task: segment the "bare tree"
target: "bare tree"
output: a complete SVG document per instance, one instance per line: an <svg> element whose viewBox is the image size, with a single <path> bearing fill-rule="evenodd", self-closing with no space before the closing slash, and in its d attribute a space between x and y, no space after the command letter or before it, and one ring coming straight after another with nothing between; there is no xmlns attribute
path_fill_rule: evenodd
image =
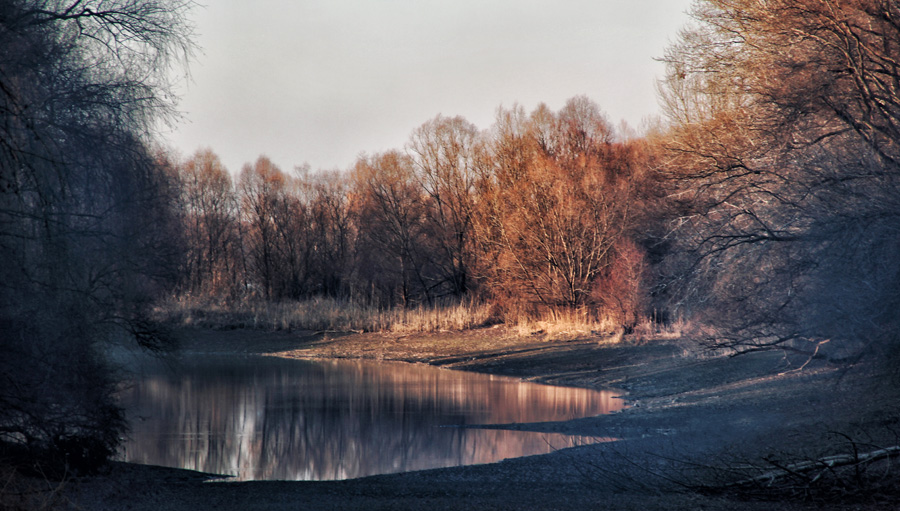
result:
<svg viewBox="0 0 900 511"><path fill-rule="evenodd" d="M312 268L311 276L317 283L310 288L311 293L334 297L345 297L350 293L352 284L352 261L356 245L358 222L354 219L350 202L350 180L342 173L333 171L310 174L306 171L298 178L308 197L308 228L311 232L311 243L309 248Z"/></svg>
<svg viewBox="0 0 900 511"><path fill-rule="evenodd" d="M182 167L180 174L182 192L181 197L187 239L186 270L190 290L193 294L220 296L235 292L239 286L239 262L237 256L238 231L237 203L230 175L216 155L209 148L196 152Z"/></svg>
<svg viewBox="0 0 900 511"><path fill-rule="evenodd" d="M409 157L397 151L359 159L352 173L356 215L359 222L360 244L358 248L361 268L360 273L363 277L367 276L382 289L381 293L388 304L400 303L403 307L432 300L435 281L428 265L428 241L425 229L425 206L421 190L415 179L413 164Z"/></svg>
<svg viewBox="0 0 900 511"><path fill-rule="evenodd" d="M262 296L267 299L280 298L281 281L283 276L283 248L280 243L284 234L280 231L287 221L285 217L289 212L290 206L285 205L285 196L289 178L266 157L261 155L253 165L245 164L239 177L239 189L241 201L242 220L246 225L244 241L247 247L248 265L253 279L261 288Z"/></svg>
<svg viewBox="0 0 900 511"><path fill-rule="evenodd" d="M471 238L476 186L478 177L477 164L481 150L478 129L461 117L449 118L439 116L415 130L408 145L416 168L416 175L420 186L429 199L426 210L429 226L429 235L433 238L435 245L434 263L440 267L446 292L436 290L437 294L465 295L471 285L470 275L474 254Z"/></svg>
<svg viewBox="0 0 900 511"><path fill-rule="evenodd" d="M832 358L854 357L895 344L898 331L895 311L900 302L900 269L894 256L900 224L897 183L900 134L897 130L900 101L897 64L900 10L895 2L876 0L837 2L818 0L759 2L740 0L710 0L697 3L693 13L699 24L684 34L665 56L669 71L663 94L673 124L670 171L684 185L677 196L682 205L678 234L689 251L692 293L716 328L708 341L740 351L777 348L821 354L826 346Z"/></svg>
<svg viewBox="0 0 900 511"><path fill-rule="evenodd" d="M103 356L103 348L112 340L133 339L145 345L157 345L161 338L146 311L150 300L165 283L174 260L164 240L172 237L174 187L148 148L153 125L172 113L168 82L170 65L190 53L190 29L185 21L188 4L180 1L98 0L65 1L14 0L0 4L0 261L0 350L0 441L26 446L30 451L55 454L73 464L93 465L113 452L125 423L112 397L114 383Z"/></svg>

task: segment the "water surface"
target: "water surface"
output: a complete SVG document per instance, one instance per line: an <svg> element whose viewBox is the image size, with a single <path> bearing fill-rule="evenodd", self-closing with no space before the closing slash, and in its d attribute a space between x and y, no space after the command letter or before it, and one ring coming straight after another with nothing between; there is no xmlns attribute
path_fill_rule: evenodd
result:
<svg viewBox="0 0 900 511"><path fill-rule="evenodd" d="M601 438L489 429L466 428L461 426L565 420L611 412L624 407L613 393L526 383L510 378L442 369L423 365L358 361L298 361L270 357L190 356L169 367L157 364L143 368L133 385L122 392L122 400L132 419L132 432L120 455L127 461L233 475L239 480L331 480L423 469L493 462L507 458L546 453L552 450L606 440Z"/></svg>

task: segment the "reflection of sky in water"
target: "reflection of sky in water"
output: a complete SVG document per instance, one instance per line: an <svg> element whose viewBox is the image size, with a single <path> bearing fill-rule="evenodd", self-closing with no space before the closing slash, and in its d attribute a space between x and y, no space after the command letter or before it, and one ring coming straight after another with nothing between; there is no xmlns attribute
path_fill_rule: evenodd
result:
<svg viewBox="0 0 900 511"><path fill-rule="evenodd" d="M131 438L122 449L126 461L192 469L206 472L237 475L240 480L324 480L353 478L376 474L491 462L604 440L564 435L454 427L462 425L557 421L621 410L622 402L611 393L524 383L508 378L440 369L422 365L343 361L310 362L261 357L196 356L184 359L176 369L150 368L121 397L132 418Z"/></svg>

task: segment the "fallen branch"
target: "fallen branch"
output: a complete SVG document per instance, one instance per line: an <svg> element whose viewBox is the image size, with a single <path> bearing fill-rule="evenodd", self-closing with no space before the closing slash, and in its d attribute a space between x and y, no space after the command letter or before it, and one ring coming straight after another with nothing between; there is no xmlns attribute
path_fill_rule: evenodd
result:
<svg viewBox="0 0 900 511"><path fill-rule="evenodd" d="M797 476L803 473L819 468L827 470L839 467L858 465L879 460L900 454L900 446L887 447L866 453L856 454L843 454L830 456L818 459L781 466L757 476L728 484L727 486L731 487L765 483L771 485L777 481L789 476ZM822 475L821 473L810 480L810 483L817 481ZM776 463L770 461L773 465Z"/></svg>

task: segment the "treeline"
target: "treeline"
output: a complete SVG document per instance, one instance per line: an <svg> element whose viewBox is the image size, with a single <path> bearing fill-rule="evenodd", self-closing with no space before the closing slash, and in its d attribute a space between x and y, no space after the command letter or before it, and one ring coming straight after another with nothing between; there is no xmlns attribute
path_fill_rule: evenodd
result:
<svg viewBox="0 0 900 511"><path fill-rule="evenodd" d="M561 310L577 310L596 321L607 321L631 329L647 306L646 243L658 190L651 170L655 156L650 142L619 136L596 104L585 97L574 97L557 113L542 104L529 114L520 107L498 111L496 124L483 132L461 117L436 117L413 131L406 148L360 158L348 171L312 172L304 166L287 173L264 157L242 168L235 182L213 151L204 148L182 162L171 158L166 162L180 189L178 209L182 224L183 260L179 291L197 297L238 300L300 300L322 296L361 302L381 307L414 307L473 297L493 303L500 316L538 315Z"/></svg>

